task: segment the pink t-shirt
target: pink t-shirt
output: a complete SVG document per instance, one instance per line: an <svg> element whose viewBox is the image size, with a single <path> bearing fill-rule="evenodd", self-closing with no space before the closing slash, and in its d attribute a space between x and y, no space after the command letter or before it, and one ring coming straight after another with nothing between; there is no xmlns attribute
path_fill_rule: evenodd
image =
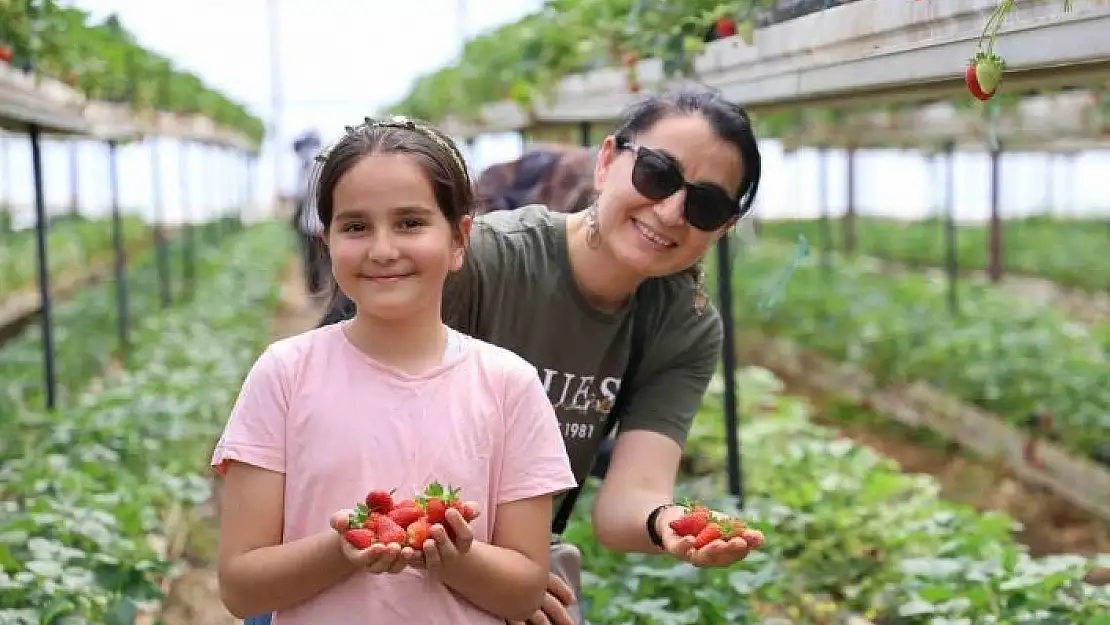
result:
<svg viewBox="0 0 1110 625"><path fill-rule="evenodd" d="M461 488L463 499L480 502L482 513L474 525L477 540L490 541L498 504L564 491L576 485L554 411L533 366L510 351L460 334L462 349L450 350L441 365L421 375L409 375L374 361L348 341L341 322L277 342L264 351L249 373L210 462L221 473L231 459L285 474L284 541L290 542L328 529L328 517L336 510L353 507L371 488L397 488L398 497L412 496L433 480ZM371 621L377 625L451 624L502 625L505 621L480 610L423 571L408 569L397 575L361 573L294 608L275 614L276 625L312 625Z"/></svg>

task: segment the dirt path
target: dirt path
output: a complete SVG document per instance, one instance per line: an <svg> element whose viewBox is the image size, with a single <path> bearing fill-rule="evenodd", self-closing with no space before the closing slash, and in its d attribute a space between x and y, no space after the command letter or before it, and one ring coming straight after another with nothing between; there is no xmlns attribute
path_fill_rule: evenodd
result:
<svg viewBox="0 0 1110 625"><path fill-rule="evenodd" d="M163 607L162 622L166 625L234 625L241 622L226 611L220 599L215 568L217 537L217 511L214 501L195 511L187 533L187 542L182 558L189 568L172 583ZM316 326L323 313L323 307L320 302L310 299L305 290L300 263L296 259L290 263L282 284L280 305L272 323L272 339L277 340L303 332Z"/></svg>

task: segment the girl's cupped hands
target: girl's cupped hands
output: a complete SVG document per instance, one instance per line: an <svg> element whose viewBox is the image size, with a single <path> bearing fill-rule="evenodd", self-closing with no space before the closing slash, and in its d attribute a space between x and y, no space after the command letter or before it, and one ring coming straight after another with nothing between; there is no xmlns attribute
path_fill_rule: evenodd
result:
<svg viewBox="0 0 1110 625"><path fill-rule="evenodd" d="M412 521L405 527L392 526L387 529L375 528L372 521L362 528L350 528L353 510L340 510L333 514L329 525L342 536L342 551L349 561L370 573L385 573L396 574L408 567L418 568L436 572L468 553L474 540L474 533L470 524L478 515L477 503L468 503L469 509L474 511L474 516L469 523L456 508L447 508L442 523L430 522L426 516Z"/></svg>

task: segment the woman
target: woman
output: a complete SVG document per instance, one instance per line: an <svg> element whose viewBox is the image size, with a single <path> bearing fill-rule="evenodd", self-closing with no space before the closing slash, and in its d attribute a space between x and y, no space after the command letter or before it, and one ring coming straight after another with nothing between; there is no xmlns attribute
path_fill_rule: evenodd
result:
<svg viewBox="0 0 1110 625"><path fill-rule="evenodd" d="M721 319L706 297L700 261L752 206L761 178L761 158L749 119L743 109L710 92L682 92L648 99L629 109L618 129L601 144L593 173L598 200L585 211L566 216L537 205L483 215L474 221L465 268L448 279L443 300L445 322L463 332L516 352L535 366L557 414L575 475L581 482L589 472L611 422L619 424L607 471L592 510L594 533L603 546L621 552L666 553L699 566L727 566L747 555L748 547L739 537L695 551L690 540L675 536L668 524L683 512L672 503L683 445L718 361L722 340ZM553 574L544 606L529 622L573 625L568 609L576 602L566 584ZM331 323L352 316L351 302L339 296L322 323Z"/></svg>

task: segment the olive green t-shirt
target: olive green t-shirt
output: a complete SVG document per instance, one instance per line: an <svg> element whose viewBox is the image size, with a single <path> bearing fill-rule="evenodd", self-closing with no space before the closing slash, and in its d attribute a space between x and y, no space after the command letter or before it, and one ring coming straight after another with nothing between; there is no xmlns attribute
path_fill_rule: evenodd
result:
<svg viewBox="0 0 1110 625"><path fill-rule="evenodd" d="M603 438L604 425L617 394L629 358L634 306L647 306L644 334L647 338L641 361L618 418L619 431L642 430L655 431L683 444L718 360L723 336L718 312L710 304L699 314L693 307L693 277L687 274L651 279L645 282L627 307L617 312L602 312L591 306L577 286L569 265L565 214L551 212L541 206L527 206L516 210L488 213L475 219L464 269L448 277L443 300L444 322L457 330L515 352L535 366L559 419L574 472L580 483L588 475ZM330 313L325 323L353 315L349 300Z"/></svg>

